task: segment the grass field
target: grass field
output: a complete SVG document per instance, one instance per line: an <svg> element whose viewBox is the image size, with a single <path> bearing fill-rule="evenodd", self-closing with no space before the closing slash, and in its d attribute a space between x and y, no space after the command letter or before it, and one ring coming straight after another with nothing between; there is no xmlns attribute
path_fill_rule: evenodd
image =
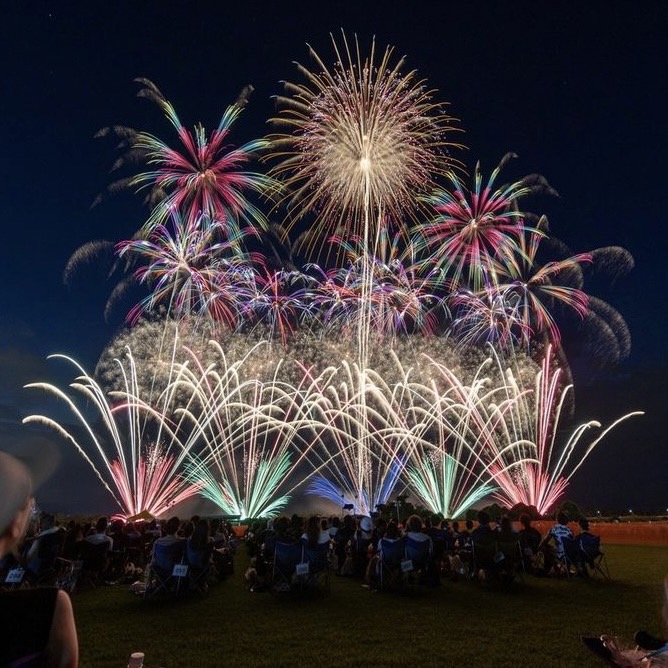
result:
<svg viewBox="0 0 668 668"><path fill-rule="evenodd" d="M604 665L580 644L579 635L609 633L628 640L639 627L658 634L661 629L662 581L668 570L668 547L624 546L606 546L612 582L529 578L506 587L494 583L446 582L436 589L415 588L403 593L374 593L362 588L359 581L331 576L329 593L302 595L253 594L247 591L242 580L247 560L243 546L237 555L236 574L212 588L206 596L177 600L143 601L118 584L73 593L81 650L81 667L122 668L132 650L145 652L145 668L240 666L542 666L591 666Z"/></svg>

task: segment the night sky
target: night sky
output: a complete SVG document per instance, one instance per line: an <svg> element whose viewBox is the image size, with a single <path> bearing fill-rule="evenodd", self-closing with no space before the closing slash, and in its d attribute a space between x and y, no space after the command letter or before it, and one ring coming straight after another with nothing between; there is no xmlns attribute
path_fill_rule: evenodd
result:
<svg viewBox="0 0 668 668"><path fill-rule="evenodd" d="M597 287L596 293L624 314L634 340L630 359L616 368L598 372L574 360L578 417L609 420L629 410L644 409L648 415L628 422L598 448L575 477L568 496L590 508L657 510L668 507L665 428L668 319L665 292L667 244L664 169L668 146L665 118L668 105L668 2L307 2L22 2L5 2L0 23L0 124L4 144L0 157L0 220L3 226L0 269L0 419L47 409L20 389L24 383L45 378L45 355L65 351L91 368L120 323L104 324L103 307L111 286L92 275L69 291L61 278L67 259L78 246L92 239L126 239L142 224L146 212L139 198L120 194L91 210L93 199L112 181L113 142L92 138L99 128L120 123L165 136L170 130L155 106L136 97L138 75L152 79L174 104L184 124L216 125L224 109L248 82L256 89L232 135L239 145L265 133L282 80L299 80L293 60L309 66L307 42L329 63L333 61L329 32L357 33L363 46L375 35L380 47L390 44L429 82L466 132L458 138L469 148L459 155L471 171L478 159L487 175L508 150L520 155L504 173L508 179L539 172L560 192L560 198L540 199L540 212L548 214L552 233L576 252L620 244L633 254L637 265L630 275ZM51 503L81 511L80 486L73 492L73 475L89 475L69 454L51 485Z"/></svg>

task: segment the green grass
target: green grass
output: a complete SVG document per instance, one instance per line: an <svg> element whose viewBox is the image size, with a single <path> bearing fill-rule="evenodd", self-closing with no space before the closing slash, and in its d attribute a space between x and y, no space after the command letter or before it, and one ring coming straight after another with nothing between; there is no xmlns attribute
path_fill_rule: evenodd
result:
<svg viewBox="0 0 668 668"><path fill-rule="evenodd" d="M79 633L82 667L121 668L132 651L144 651L146 668L238 666L464 666L595 666L603 664L580 644L579 635L610 633L629 640L636 629L643 628L655 633L661 631L662 581L668 566L668 547L607 546L606 551L612 582L528 578L505 588L490 583L446 582L434 590L418 588L402 593L373 593L362 588L359 581L331 576L329 593L296 596L249 593L242 580L247 560L243 547L237 558L237 573L211 589L207 596L178 600L142 601L120 585L73 593L73 600Z"/></svg>

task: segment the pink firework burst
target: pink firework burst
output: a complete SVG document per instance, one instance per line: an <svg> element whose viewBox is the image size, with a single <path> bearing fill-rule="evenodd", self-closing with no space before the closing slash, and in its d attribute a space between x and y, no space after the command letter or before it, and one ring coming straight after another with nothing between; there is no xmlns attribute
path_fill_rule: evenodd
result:
<svg viewBox="0 0 668 668"><path fill-rule="evenodd" d="M458 175L452 171L447 174L451 188L439 191L427 199L437 212L434 220L415 226L417 250L428 250L427 265L443 266L456 286L465 281L476 291L489 281L488 268L495 258L511 261L519 251L517 242L523 223L523 215L517 207L518 199L533 189L523 180L495 188L495 182L501 169L514 154L507 154L493 172L484 187L479 163L475 167L473 189L469 190L462 183Z"/></svg>
<svg viewBox="0 0 668 668"><path fill-rule="evenodd" d="M265 219L261 212L246 196L246 192L265 193L272 187L272 180L264 174L244 170L254 155L267 147L265 139L254 140L236 148L229 144L231 127L245 106L252 87L245 88L235 103L227 107L217 127L209 132L199 123L191 130L183 125L173 106L149 79L140 78L135 80L142 85L138 95L156 103L176 132L180 145L176 148L152 134L122 127L108 128L99 132L98 137L112 133L122 137L121 148L127 150L114 165L114 169L137 163L148 168L131 177L119 180L109 186L109 192L129 187L141 191L148 190L147 200L153 210L144 226L144 233L165 222L172 211L178 211L188 217L203 214L231 225L242 221L253 226L265 226Z"/></svg>
<svg viewBox="0 0 668 668"><path fill-rule="evenodd" d="M150 294L129 312L128 320L133 323L143 314L163 304L174 318L207 314L231 327L236 326L240 301L244 296L243 291L228 289L232 279L246 275L239 271L239 265L246 263L237 238L231 238L230 232L220 233L223 224L205 215L183 217L173 212L166 224L158 224L145 239L140 238L122 242L117 245L117 252L120 257L129 256L139 267L135 272L135 280L148 286ZM229 240L215 241L221 237Z"/></svg>
<svg viewBox="0 0 668 668"><path fill-rule="evenodd" d="M493 470L495 483L500 489L495 495L499 502L511 507L518 503L535 506L541 514L547 513L555 504L567 487L570 480L594 449L612 429L630 417L643 414L638 410L624 415L605 428L596 420L590 420L574 427L566 438L563 433L562 412L573 385L563 385L561 369L554 364L551 346L547 346L540 370L536 375L533 395L526 395L514 384L512 374L509 376L508 393L521 399L510 403L514 410L504 419L505 428L502 432L506 438L515 443L522 443L529 456L516 462L500 456L494 463ZM585 444L585 435L593 431L597 435Z"/></svg>
<svg viewBox="0 0 668 668"><path fill-rule="evenodd" d="M589 301L587 294L582 290L583 282L581 265L592 262L591 253L581 253L556 261L550 261L542 265L537 260L538 248L547 228L547 220L543 215L535 228L521 228L518 235L518 252L511 257L502 257L500 262L494 263L494 290L504 302L514 302L515 311L523 326L520 340L528 349L531 336L546 334L548 340L558 346L560 339L560 332L552 312L557 306L571 309L583 319L587 313Z"/></svg>
<svg viewBox="0 0 668 668"><path fill-rule="evenodd" d="M378 254L373 254L366 249L362 240L357 238L349 240L333 237L330 241L345 253L347 267L321 272L324 279L314 292L314 301L320 311L322 322L329 329L354 331L360 319L368 317L370 328L380 334L391 337L398 335L419 332L425 334L432 332L438 323L438 309L447 311L444 300L437 297L432 290L436 280L433 272L423 276L415 263L404 263L399 250L400 234L396 234L390 242L387 228L383 226L380 230L377 246ZM368 281L367 305L366 310L363 298L364 280Z"/></svg>

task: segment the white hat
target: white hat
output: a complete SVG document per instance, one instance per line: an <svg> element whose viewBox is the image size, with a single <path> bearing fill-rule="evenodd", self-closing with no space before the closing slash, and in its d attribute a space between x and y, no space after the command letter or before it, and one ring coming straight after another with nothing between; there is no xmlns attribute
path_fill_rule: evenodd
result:
<svg viewBox="0 0 668 668"><path fill-rule="evenodd" d="M368 533L373 531L373 525L372 520L369 516L365 516L360 519L360 523L359 525L361 530Z"/></svg>
<svg viewBox="0 0 668 668"><path fill-rule="evenodd" d="M0 534L4 532L14 518L25 505L27 501L37 487L42 484L53 471L57 462L54 446L52 442L40 436L32 435L27 430L18 437L9 437L5 434L0 440L0 494Z"/></svg>
<svg viewBox="0 0 668 668"><path fill-rule="evenodd" d="M33 484L31 475L27 466L16 458L4 452L0 452L0 534L3 534L14 518L25 505L32 493Z"/></svg>

